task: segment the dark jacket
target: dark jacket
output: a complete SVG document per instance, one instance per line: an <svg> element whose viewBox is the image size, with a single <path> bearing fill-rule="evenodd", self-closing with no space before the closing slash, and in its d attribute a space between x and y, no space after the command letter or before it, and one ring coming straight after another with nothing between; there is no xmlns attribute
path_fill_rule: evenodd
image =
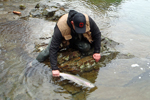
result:
<svg viewBox="0 0 150 100"><path fill-rule="evenodd" d="M50 56L50 61L52 70L57 70L59 69L57 65L57 53L59 50L60 44L61 44L63 39L64 39L57 25L56 25L54 29L54 32L50 47L49 51L50 55L49 58ZM94 48L94 53L100 53L101 39L101 33L99 29L96 24L91 17L87 16L89 17L90 26L90 30L93 42L92 44ZM76 34L73 28L71 23L72 19L72 18L77 12L73 10L70 10L68 16L67 23L71 30L72 39L70 40L71 44L74 39L75 41L75 36L77 33Z"/></svg>

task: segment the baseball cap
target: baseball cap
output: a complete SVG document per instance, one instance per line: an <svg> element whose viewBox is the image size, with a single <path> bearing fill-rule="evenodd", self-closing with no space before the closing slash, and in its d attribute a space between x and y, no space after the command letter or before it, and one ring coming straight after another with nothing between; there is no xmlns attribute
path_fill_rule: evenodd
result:
<svg viewBox="0 0 150 100"><path fill-rule="evenodd" d="M82 13L78 13L74 15L73 20L75 27L76 34L77 33L81 33L79 34L85 33L86 29L86 21L85 17Z"/></svg>

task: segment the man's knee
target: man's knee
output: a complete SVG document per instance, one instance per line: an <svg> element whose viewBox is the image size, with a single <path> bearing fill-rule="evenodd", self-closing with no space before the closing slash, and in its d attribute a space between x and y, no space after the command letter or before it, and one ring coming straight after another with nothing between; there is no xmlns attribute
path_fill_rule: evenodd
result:
<svg viewBox="0 0 150 100"><path fill-rule="evenodd" d="M83 41L78 43L78 47L79 51L83 52L87 52L91 49L91 45L88 43Z"/></svg>
<svg viewBox="0 0 150 100"><path fill-rule="evenodd" d="M39 60L37 61L42 62L46 60L49 56L49 50L52 39L53 38L51 38L48 45L46 49L40 52L36 58L36 60Z"/></svg>
<svg viewBox="0 0 150 100"><path fill-rule="evenodd" d="M36 60L40 61L38 62L43 62L44 61L48 58L49 54L48 52L44 52L46 51L44 50L40 52L36 58Z"/></svg>

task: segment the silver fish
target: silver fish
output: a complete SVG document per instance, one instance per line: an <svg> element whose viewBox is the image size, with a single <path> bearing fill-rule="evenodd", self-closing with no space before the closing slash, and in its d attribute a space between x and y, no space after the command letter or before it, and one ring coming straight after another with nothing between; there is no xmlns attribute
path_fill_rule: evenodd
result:
<svg viewBox="0 0 150 100"><path fill-rule="evenodd" d="M92 88L96 86L95 85L89 81L85 79L78 76L66 73L60 73L60 77L61 76L65 79L70 80L78 84L78 85L82 85L83 86Z"/></svg>

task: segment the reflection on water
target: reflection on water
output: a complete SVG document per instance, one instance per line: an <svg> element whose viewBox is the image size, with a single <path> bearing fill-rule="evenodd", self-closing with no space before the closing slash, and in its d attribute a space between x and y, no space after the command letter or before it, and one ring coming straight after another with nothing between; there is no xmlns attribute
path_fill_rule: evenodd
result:
<svg viewBox="0 0 150 100"><path fill-rule="evenodd" d="M110 8L112 7L116 9L115 6L116 8L119 4L120 6L120 3L123 1L121 0L87 0L89 1L93 4L97 6L100 10L102 10L106 12L107 11L116 11L113 9Z"/></svg>

